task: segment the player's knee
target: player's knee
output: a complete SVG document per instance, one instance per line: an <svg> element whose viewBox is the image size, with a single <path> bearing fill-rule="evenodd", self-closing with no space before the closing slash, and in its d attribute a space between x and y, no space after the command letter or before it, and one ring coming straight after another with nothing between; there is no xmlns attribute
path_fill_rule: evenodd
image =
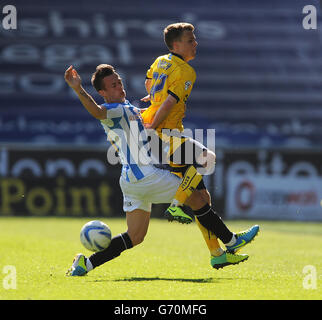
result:
<svg viewBox="0 0 322 320"><path fill-rule="evenodd" d="M132 232L128 231L128 233L131 239L133 246L139 245L139 244L143 242L145 237L146 233L138 232Z"/></svg>
<svg viewBox="0 0 322 320"><path fill-rule="evenodd" d="M204 206L208 203L206 198L202 190L195 190L187 200L185 203L188 206L193 210L197 210L203 207Z"/></svg>
<svg viewBox="0 0 322 320"><path fill-rule="evenodd" d="M211 205L211 197L209 191L206 189L200 189L202 190L198 190L200 194L200 195L203 199L204 201L210 205Z"/></svg>

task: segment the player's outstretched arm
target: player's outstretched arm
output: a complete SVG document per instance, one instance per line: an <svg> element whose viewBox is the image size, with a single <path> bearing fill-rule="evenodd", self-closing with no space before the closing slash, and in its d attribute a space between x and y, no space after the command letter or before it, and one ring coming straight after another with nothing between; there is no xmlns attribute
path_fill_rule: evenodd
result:
<svg viewBox="0 0 322 320"><path fill-rule="evenodd" d="M99 119L101 120L106 119L107 115L106 109L96 104L95 100L90 96L82 86L81 83L81 79L79 75L75 69L71 65L66 71L64 76L65 80L70 87L74 90L82 104L86 109L94 118Z"/></svg>

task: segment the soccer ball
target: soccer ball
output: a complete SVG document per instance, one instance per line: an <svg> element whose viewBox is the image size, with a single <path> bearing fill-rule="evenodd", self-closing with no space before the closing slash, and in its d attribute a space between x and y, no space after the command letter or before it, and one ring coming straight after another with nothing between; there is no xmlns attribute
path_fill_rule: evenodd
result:
<svg viewBox="0 0 322 320"><path fill-rule="evenodd" d="M82 228L80 234L80 240L84 247L89 250L94 252L101 251L107 248L111 241L111 231L108 225L107 225L101 221L97 220L93 220L85 224Z"/></svg>

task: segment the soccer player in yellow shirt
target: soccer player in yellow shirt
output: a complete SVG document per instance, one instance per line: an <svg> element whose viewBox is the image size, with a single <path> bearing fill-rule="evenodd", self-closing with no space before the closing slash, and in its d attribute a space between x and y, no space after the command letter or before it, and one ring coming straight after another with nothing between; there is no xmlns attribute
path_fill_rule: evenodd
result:
<svg viewBox="0 0 322 320"><path fill-rule="evenodd" d="M215 269L217 265L229 264L229 256L220 246L217 237L225 244L228 253L234 254L246 244L253 240L259 229L257 225L244 232L233 234L210 206L210 196L203 183L201 174L197 170L198 165L204 167L210 172L215 164L215 154L193 140L180 135L184 128L182 121L185 115L186 107L186 102L190 94L196 79L195 70L187 63L195 58L197 44L193 25L188 23L177 23L167 26L164 30L164 40L170 52L157 58L147 72L145 84L148 95L141 100L152 104L141 114L146 128L155 129L162 140L170 144L169 158L172 167L171 171L182 172L183 180L171 205L165 213L169 220L174 220L184 223L190 223L192 220L180 207L196 188L209 204L194 213L195 219L203 235L211 254L211 264ZM192 146L196 150L193 165L185 165L183 149ZM181 160L178 164L172 159L177 150L181 151ZM171 134L165 134L164 129L171 129Z"/></svg>
<svg viewBox="0 0 322 320"><path fill-rule="evenodd" d="M182 120L185 114L186 102L190 94L196 78L195 70L187 62L195 57L197 44L195 36L192 30L187 29L183 31L181 42L175 41L174 44L175 48L180 43L180 50L174 50L168 54L158 57L147 72L146 87L150 95L151 106L143 113L143 117L148 125L147 128L151 128L159 130L163 128L183 130ZM166 34L171 34L175 32L169 26ZM173 42L174 36L170 36L168 47ZM178 51L181 53L176 53Z"/></svg>

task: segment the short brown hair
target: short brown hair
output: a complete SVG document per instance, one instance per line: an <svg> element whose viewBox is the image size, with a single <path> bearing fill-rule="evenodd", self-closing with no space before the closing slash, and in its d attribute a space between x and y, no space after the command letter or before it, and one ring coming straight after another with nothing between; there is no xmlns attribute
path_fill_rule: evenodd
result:
<svg viewBox="0 0 322 320"><path fill-rule="evenodd" d="M110 65L106 64L101 64L96 67L96 71L93 74L91 80L91 82L93 86L96 90L97 91L104 89L105 89L103 81L102 81L105 77L113 74L116 73L114 67Z"/></svg>
<svg viewBox="0 0 322 320"><path fill-rule="evenodd" d="M176 23L168 25L164 30L164 40L169 50L173 50L173 42L176 41L180 40L182 35L184 31L188 30L189 31L194 31L194 27L192 24L183 22L178 22L180 23Z"/></svg>

